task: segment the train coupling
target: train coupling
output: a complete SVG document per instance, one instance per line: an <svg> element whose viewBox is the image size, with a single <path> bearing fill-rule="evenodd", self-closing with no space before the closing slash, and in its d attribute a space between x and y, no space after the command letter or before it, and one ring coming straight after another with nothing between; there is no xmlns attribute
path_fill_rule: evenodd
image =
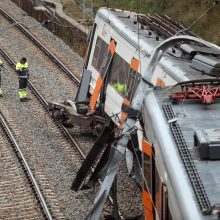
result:
<svg viewBox="0 0 220 220"><path fill-rule="evenodd" d="M70 100L68 100L63 103L53 102L48 103L48 109L52 116L54 118L59 122L63 124L66 127L70 128L76 126L81 127L79 128L85 129L89 132L95 135L98 135L102 130L104 126L107 122L107 118L101 115L95 113L91 113L88 109L86 105L82 108L78 108L76 103Z"/></svg>

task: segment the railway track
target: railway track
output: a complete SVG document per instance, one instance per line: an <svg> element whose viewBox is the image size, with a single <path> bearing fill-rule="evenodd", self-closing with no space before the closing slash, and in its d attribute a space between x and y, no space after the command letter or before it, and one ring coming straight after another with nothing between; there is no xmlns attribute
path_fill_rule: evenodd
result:
<svg viewBox="0 0 220 220"><path fill-rule="evenodd" d="M33 50L37 47L38 48L50 59L71 79L74 81L79 85L80 81L71 71L71 70L64 65L61 60L52 53L51 53L49 49L48 49L29 31L20 23L23 23L16 20L9 14L4 10L0 8L0 14L9 22L6 22L5 30L4 28L3 31L3 35L5 31L7 33L12 27L16 27L20 32L17 32L16 35L11 35L14 37L19 37L20 41L20 43L23 38L24 40L23 35L25 35L27 39L29 39L31 43L30 45ZM36 47L34 48L33 46L35 45ZM24 43L27 44L27 42ZM8 23L8 27L7 25Z"/></svg>
<svg viewBox="0 0 220 220"><path fill-rule="evenodd" d="M43 103L44 109L47 109L47 103L46 98L53 97L57 98L56 97L56 95L50 93L49 95L47 88L49 87L44 88L47 90L43 90L41 86L39 86L39 82L34 80L34 85L29 79L28 85L29 87L33 92L42 105ZM74 139L68 130L63 126L59 124L56 124L65 134L69 139L74 146L75 147L77 148L78 153L81 157L83 159L85 158L85 154L83 151ZM69 75L69 78L65 77L65 80L71 80L71 86L70 84L69 88L71 87L72 89L73 84L77 84L74 86L78 86L78 82L72 76L71 72L67 71L64 70L68 69L59 61L54 58L50 60L53 62L55 62L55 66L58 62L58 68L63 67L63 66L65 67L60 69ZM1 49L1 51L0 51L2 55L7 61L11 66L13 68L15 68L15 64L11 58ZM42 92L46 97L45 99L41 94ZM87 143L88 141L91 142L88 137ZM39 93L38 89L39 87L40 88L39 90L41 90ZM85 141L83 140L83 143L87 142ZM64 84L66 85L67 83L65 82ZM48 54L46 53L45 53L46 55ZM52 55L48 56L51 57L51 56ZM73 80L74 82L74 83L72 82ZM80 139L79 137L78 140ZM71 154L73 153L72 151Z"/></svg>
<svg viewBox="0 0 220 220"><path fill-rule="evenodd" d="M59 124L55 123L48 113L47 110L47 102L30 80L28 83L28 91L31 101L26 103L20 103L17 99L16 103L16 97L12 98L12 101L3 99L0 100L1 109L9 120L10 121L10 125L13 129L19 141L23 145L23 149L28 156L31 166L37 172L36 176L44 190L46 189L45 195L55 216L61 219L65 219L62 214L59 204L61 203L56 197L56 190L51 187L52 183L56 183L56 181L52 176L46 177L43 176L43 180L41 181L43 172L45 172L44 176L48 176L49 169L45 171L44 167L52 167L56 162L56 157L48 158L51 154L47 151L54 151L53 146L57 149L56 150L61 152L65 160L69 160L69 164L64 166L76 171L83 159L79 159L80 153L85 157L85 154L66 128ZM14 68L15 64L7 54L1 50L1 52L10 64L11 71L6 73L10 75L10 79L14 84L18 80ZM70 192L70 182L75 174L71 172L71 176L68 177L68 184L64 188L66 193ZM26 111L22 114L19 110L15 113L15 109L21 107L23 108L22 104L25 104ZM45 157L43 159L41 153L37 147L38 142L42 144L40 150L44 150ZM50 173L57 173L62 171L65 175L66 171L56 167L57 168ZM39 126L44 132L39 131ZM48 187L50 189L48 194L47 191ZM78 148L77 152L74 148ZM35 165L37 159L37 166ZM64 179L66 177L59 177ZM42 170L42 173L38 173ZM52 153L57 154L57 152ZM10 112L7 110L10 109Z"/></svg>
<svg viewBox="0 0 220 220"><path fill-rule="evenodd" d="M39 105L40 102L42 106L45 111L46 115L43 115L42 120L46 120L46 123L49 123L50 120L50 124L51 125L47 124L54 132L56 129L56 133L59 135L60 135L58 130L57 132L57 129L64 133L68 140L70 141L72 147L73 146L78 150L75 152L75 156L77 152L77 155L81 157L82 161L83 160L86 158L86 154L82 148L77 142L73 136L70 131L61 124L58 123L51 118L47 111L48 107L48 104L46 100L36 88L33 83L29 80L28 81L28 86L31 91L34 94L32 95L31 96L32 104L32 108L36 109L40 108ZM6 52L1 49L0 48L0 53L9 64L13 70L14 68L15 70L15 64L11 58L6 54ZM109 197L110 203L114 202L113 201L111 197ZM69 149L69 153L72 154L72 149ZM82 138L78 137L78 141L79 140ZM8 109L11 107L5 107ZM82 139L81 141L81 146L82 144ZM119 212L120 216L122 215ZM85 143L84 139L83 142ZM20 122L16 123L19 124L19 123ZM82 162L81 160L80 163ZM38 103L37 101L38 99Z"/></svg>
<svg viewBox="0 0 220 220"><path fill-rule="evenodd" d="M48 107L48 103L47 101L36 87L31 81L32 80L28 80L28 86L33 93L42 105L45 110L47 111ZM69 139L70 139L71 143L75 146L82 157L83 159L85 158L85 154L77 143L71 135L67 128L62 125L63 124L58 124L58 123L54 121L54 122L57 126L59 128L64 132L65 132L65 136L66 134ZM15 69L15 63L7 53L6 55L6 52L1 49L0 48L0 52L5 59L10 65L11 67Z"/></svg>
<svg viewBox="0 0 220 220"><path fill-rule="evenodd" d="M79 83L80 82L78 78L55 56L38 40L20 24L8 14L4 10L0 9L0 13L11 22L15 24L19 32L17 32L19 39L22 39L23 37L20 32L24 33L26 37L31 41L27 43L26 39L24 43L24 47L32 48L31 50L39 49L45 53L43 57L41 53L41 57L44 61L45 68L41 68L45 70L46 66L50 67L49 68L49 74L51 78L58 78L55 70L60 69L59 76L61 82L58 82L58 84L62 83L65 87L61 89L67 88L70 94L71 90L78 89ZM31 81L34 81L34 85L29 79L28 84L31 89L38 98L43 105L46 110L47 108L47 100L52 100L57 98L57 94L55 94L56 89L60 91L57 87L47 85L45 86L41 86L46 83L39 82L39 78L34 78L34 73ZM60 125L59 126L66 134L78 149L78 150L84 159L85 155L82 151L79 146L74 140L67 129L64 126ZM1 48L0 52L13 68L15 68L15 63ZM48 78L46 75L45 79L48 83ZM54 89L51 93L49 88L52 88ZM46 62L45 55L49 58ZM65 73L68 78L64 77L66 75L62 74ZM55 69L51 69L55 67ZM71 98L74 96L70 97Z"/></svg>
<svg viewBox="0 0 220 220"><path fill-rule="evenodd" d="M63 125L57 125L45 110L47 109L47 101L60 101L66 99L71 99L75 96L79 82L79 74L73 78L71 71L64 64L50 53L49 50L42 45L39 46L40 42L36 38L33 43L33 33L30 38L22 34L27 31L21 31L22 25L18 28L16 26L7 30L7 37L3 35L1 55L10 63L6 67L7 76L5 80L4 96L0 101L1 106L4 106L3 111L15 133L18 140L23 145L23 149L29 158L30 164L34 171L35 175L41 186L43 191L47 190L48 193L45 192L45 196L49 203L54 216L58 219L74 219L73 216L77 216L77 219L83 219L94 201L95 191L73 193L70 189L73 179L83 159L90 148L94 139L88 136L77 135L79 130L71 129L70 133ZM31 69L28 93L32 101L25 103L20 103L17 96L17 84L18 84L14 70L15 64L14 62L19 60L22 55L30 58ZM8 20L2 19L2 24L6 27L11 24ZM111 212L110 204L107 205L105 214ZM39 100L44 107L39 107ZM77 152L74 148L79 145ZM79 147L83 145L83 150ZM20 22L12 21L17 24ZM10 54L10 58L6 53ZM64 137L68 137L68 140Z"/></svg>
<svg viewBox="0 0 220 220"><path fill-rule="evenodd" d="M79 80L77 78L61 61L51 54L47 48L46 48L23 27L19 24L13 28L9 29L9 32L7 32L7 39L3 39L2 48L6 51L10 50L10 55L17 63L21 57L25 56L29 59L30 69L31 67L30 75L31 79L35 84L36 88L44 95L47 100L56 100L59 96L59 100L72 99L77 90L79 84ZM5 26L9 26L8 22L18 23L7 14L1 10L0 11L2 15L6 16L7 20L3 19ZM19 40L19 44L13 42L15 38ZM24 32L25 34L26 37L24 37Z"/></svg>
<svg viewBox="0 0 220 220"><path fill-rule="evenodd" d="M62 186L63 190L62 193L66 196L71 193L70 188L71 181L74 174L74 170L77 170L80 163L79 155L77 151L73 149L73 145L65 137L49 115L39 103L39 99L42 103L46 104L45 100L36 89L33 94L29 91L30 102L25 103L21 103L13 97L13 91L10 95L11 99L0 99L1 110L9 122L10 126L13 130L17 139L29 161L31 167L35 174L36 178L41 186L43 191L52 211L54 216L58 219L66 219L62 213L63 208L61 198L55 194L60 190L56 188L57 184L60 184L61 180L66 181ZM10 83L14 83L18 80L13 68L12 70L7 72L10 78ZM72 199L68 198L69 202L74 199L74 195L70 195L69 197L73 197ZM29 83L32 90L35 87ZM64 170L68 167L69 171ZM68 213L65 214L68 218ZM9 70L10 66L6 69ZM21 107L22 111L19 111Z"/></svg>
<svg viewBox="0 0 220 220"><path fill-rule="evenodd" d="M52 216L49 210L46 202L37 183L31 170L18 144L1 112L0 113L0 130L1 140L0 138L1 146L1 159L0 163L1 171L0 204L1 202L0 211L0 219L45 219L52 219Z"/></svg>

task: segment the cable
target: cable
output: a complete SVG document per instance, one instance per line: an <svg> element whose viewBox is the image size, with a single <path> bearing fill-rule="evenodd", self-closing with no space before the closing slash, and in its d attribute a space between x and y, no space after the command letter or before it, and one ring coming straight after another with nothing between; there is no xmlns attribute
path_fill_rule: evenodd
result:
<svg viewBox="0 0 220 220"><path fill-rule="evenodd" d="M106 6L108 13L108 23L110 23L110 18L109 9L110 11L109 6L109 1L107 0L105 0Z"/></svg>
<svg viewBox="0 0 220 220"><path fill-rule="evenodd" d="M179 32L176 32L175 36L179 34L180 33L184 32L185 31L189 31L193 25L194 25L205 15L215 6L220 2L220 0L214 0L213 4L204 12L193 22L191 23L192 24L187 27L187 28L177 31Z"/></svg>
<svg viewBox="0 0 220 220"><path fill-rule="evenodd" d="M82 7L80 3L81 2L75 1L77 0L72 0L73 3L77 6L84 11L83 5ZM86 11L84 12L88 15L89 15L90 19L91 17L93 21L94 19L94 18L91 14Z"/></svg>
<svg viewBox="0 0 220 220"><path fill-rule="evenodd" d="M138 20L139 12L139 0L137 0L136 4L137 10L137 18L138 32L138 57L140 65L140 73L142 76L142 70L141 59L140 44L140 29Z"/></svg>

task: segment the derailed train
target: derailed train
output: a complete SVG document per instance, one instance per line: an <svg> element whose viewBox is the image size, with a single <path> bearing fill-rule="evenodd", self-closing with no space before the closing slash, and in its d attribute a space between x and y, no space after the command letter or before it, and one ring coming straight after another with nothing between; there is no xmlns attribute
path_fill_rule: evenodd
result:
<svg viewBox="0 0 220 220"><path fill-rule="evenodd" d="M220 48L203 40L197 38L182 25L165 16L158 16L142 15L131 12L102 8L97 13L94 25L89 37L89 44L81 82L75 101L66 101L62 103L50 103L50 109L55 117L68 127L78 125L97 134L97 139L79 171L72 185L73 190L92 188L99 178L103 179L99 193L89 214L86 219L98 219L116 174L119 161L125 154L130 175L137 176L136 182L142 189L144 213L142 218L148 220L159 219L174 220L216 219L220 219L220 119L219 114L220 82L219 78L220 70ZM94 164L96 164L94 172L91 176L87 175ZM180 36L172 37L179 34L185 34Z"/></svg>

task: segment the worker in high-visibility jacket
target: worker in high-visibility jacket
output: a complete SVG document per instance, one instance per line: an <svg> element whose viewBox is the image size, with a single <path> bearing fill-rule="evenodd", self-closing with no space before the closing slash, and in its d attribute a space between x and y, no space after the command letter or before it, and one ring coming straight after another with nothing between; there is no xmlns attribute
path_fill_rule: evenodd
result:
<svg viewBox="0 0 220 220"><path fill-rule="evenodd" d="M0 96L4 95L3 94L1 82L1 80L3 72L3 62L0 58Z"/></svg>
<svg viewBox="0 0 220 220"><path fill-rule="evenodd" d="M20 100L23 101L27 98L27 94L26 89L27 85L27 81L29 77L29 71L28 66L29 68L27 58L23 57L16 65L16 70L18 74L19 82L19 92L18 92Z"/></svg>
<svg viewBox="0 0 220 220"><path fill-rule="evenodd" d="M127 94L127 85L124 83L123 83L118 82L114 83L114 86L118 92L122 93L121 94L126 96Z"/></svg>

